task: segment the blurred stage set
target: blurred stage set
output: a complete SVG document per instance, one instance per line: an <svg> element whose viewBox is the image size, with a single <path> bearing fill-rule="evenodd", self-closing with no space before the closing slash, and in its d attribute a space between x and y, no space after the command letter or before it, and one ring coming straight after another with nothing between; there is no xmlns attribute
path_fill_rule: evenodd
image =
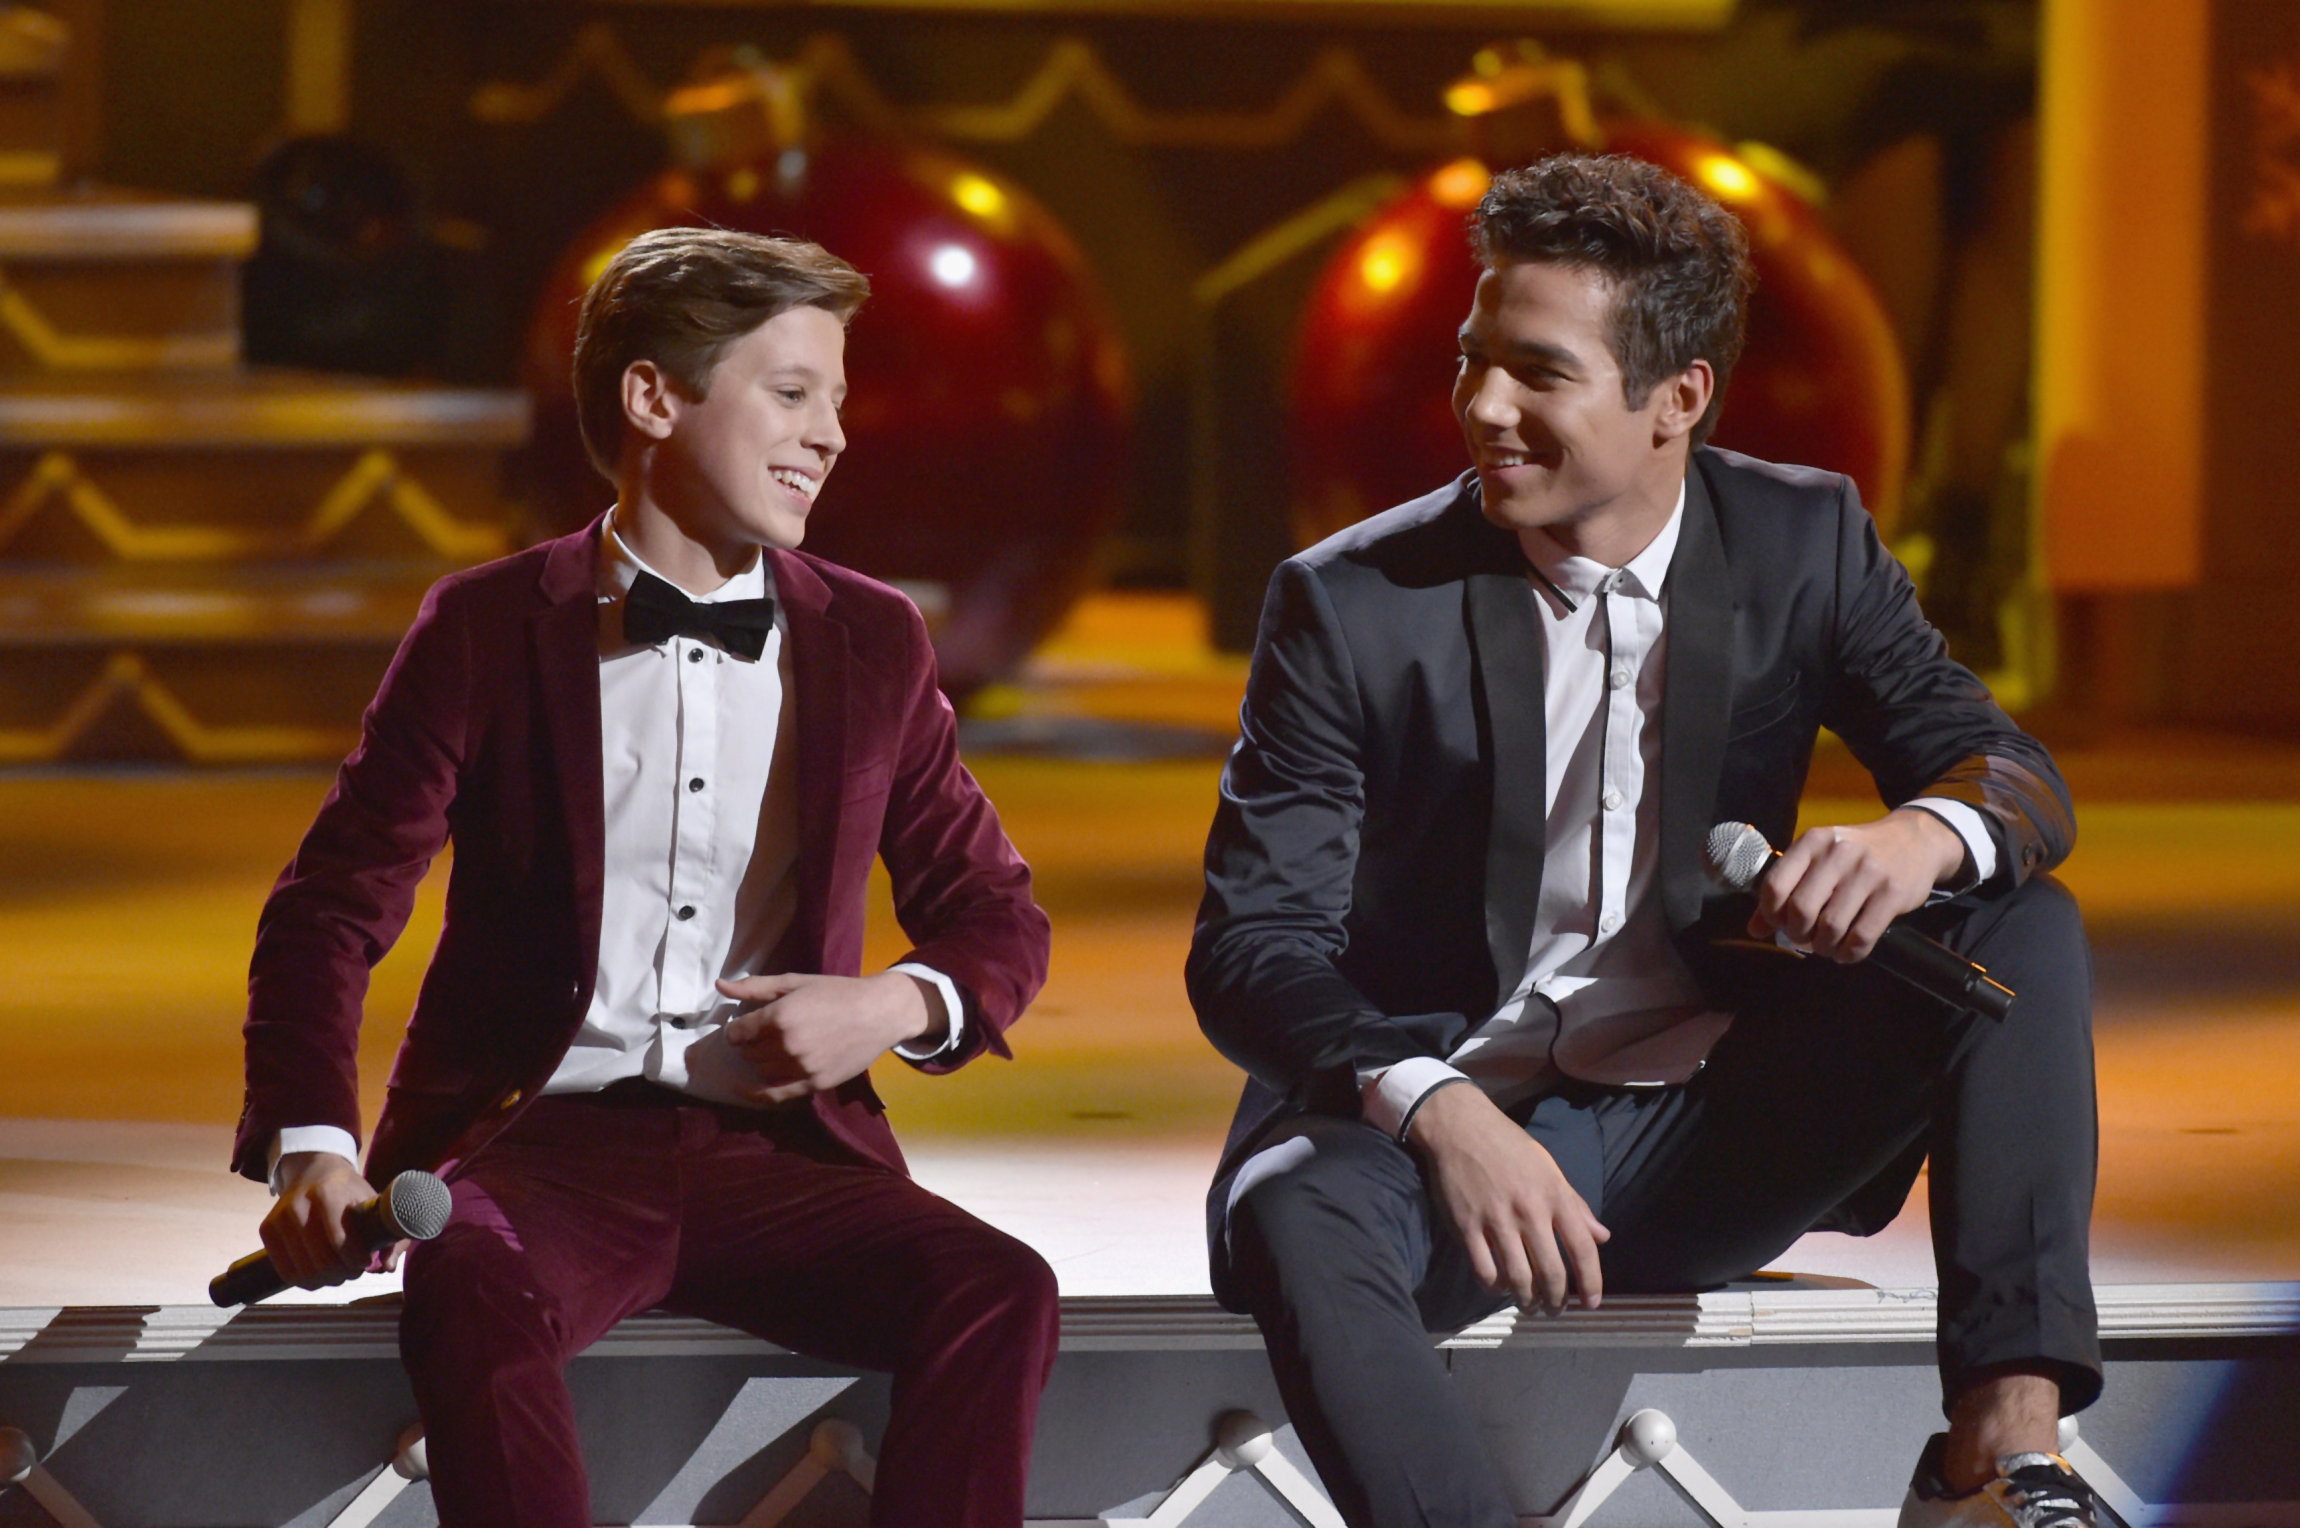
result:
<svg viewBox="0 0 2300 1528"><path fill-rule="evenodd" d="M266 1197L225 1170L252 921L427 582L603 509L559 398L570 300L603 252L645 225L686 216L817 236L867 268L881 294L854 327L850 450L808 545L905 585L929 614L978 773L1032 864L1057 931L1053 975L1006 1064L878 1079L921 1178L1044 1249L1069 1296L1031 1500L1034 1522L1322 1523L1251 1330L1206 1299L1199 1200L1237 1085L1197 1033L1180 986L1202 843L1264 577L1286 551L1459 470L1443 396L1470 273L1458 230L1491 165L1578 143L1644 153L1704 182L1750 223L1766 280L1720 442L1852 472L1957 651L2060 752L2083 827L2067 872L2096 938L2103 1159L2094 1246L2112 1378L2072 1449L2123 1523L2300 1524L2300 514L2300 7L2283 0L929 0L779 6L724 0L52 0L0 9L0 1350L0 1525L428 1524L386 1279L235 1315L204 1305L206 1278L249 1246ZM1873 1241L1816 1234L1750 1287L1466 1331L1450 1347L1532 1522L1887 1524L1933 1410L1931 1268L1920 1203ZM859 1523L884 1385L689 1322L634 1320L575 1366L601 1523ZM361 1067L372 1112L439 921L439 871L372 989ZM1820 823L1875 811L1865 776L1825 739L1806 813ZM1614 1446L1644 1408L1668 1413L1675 1450ZM874 954L900 949L881 897Z"/></svg>

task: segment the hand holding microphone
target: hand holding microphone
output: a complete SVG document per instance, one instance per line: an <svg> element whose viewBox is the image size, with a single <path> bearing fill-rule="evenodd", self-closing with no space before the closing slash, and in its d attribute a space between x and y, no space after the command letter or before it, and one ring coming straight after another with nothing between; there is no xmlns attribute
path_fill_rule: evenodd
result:
<svg viewBox="0 0 2300 1528"><path fill-rule="evenodd" d="M1751 932L1783 928L1794 936L1823 935L1825 953L1851 952L1839 958L1862 959L1866 941L1874 941L1864 954L1879 968L1952 1007L2002 1020L2016 994L1988 976L1986 969L1893 918L1922 904L1924 892L1893 884L1893 876L1866 852L1830 853L1859 830L1821 830L1830 837L1808 834L1787 855L1777 852L1754 825L1727 822L1712 828L1704 852L1712 876L1732 890L1758 892L1762 901ZM1930 815L1912 814L1946 831Z"/></svg>
<svg viewBox="0 0 2300 1528"><path fill-rule="evenodd" d="M309 1277L337 1283L353 1275L375 1254L403 1240L428 1240L444 1229L452 1206L449 1188L437 1176L421 1171L403 1171L379 1194L372 1193L349 1162L336 1158L341 1170L330 1170L316 1187L301 1184L287 1192L266 1222L267 1248L239 1259L209 1284L210 1300L222 1307L254 1303ZM367 1192L345 1205L344 1195ZM333 1233L339 1221L342 1237Z"/></svg>

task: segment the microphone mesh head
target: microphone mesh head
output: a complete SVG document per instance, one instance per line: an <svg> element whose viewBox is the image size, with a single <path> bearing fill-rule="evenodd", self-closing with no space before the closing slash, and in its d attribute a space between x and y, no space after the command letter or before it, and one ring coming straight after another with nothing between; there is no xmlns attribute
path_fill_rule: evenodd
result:
<svg viewBox="0 0 2300 1528"><path fill-rule="evenodd" d="M1726 822L1715 825L1708 834L1704 849L1705 860L1712 875L1724 886L1739 893L1754 889L1769 864L1774 851L1762 832L1748 823Z"/></svg>
<svg viewBox="0 0 2300 1528"><path fill-rule="evenodd" d="M444 1229L452 1208L451 1191L441 1179L427 1172L409 1169L396 1176L387 1189L386 1196L389 1217L407 1238L424 1241L434 1238Z"/></svg>

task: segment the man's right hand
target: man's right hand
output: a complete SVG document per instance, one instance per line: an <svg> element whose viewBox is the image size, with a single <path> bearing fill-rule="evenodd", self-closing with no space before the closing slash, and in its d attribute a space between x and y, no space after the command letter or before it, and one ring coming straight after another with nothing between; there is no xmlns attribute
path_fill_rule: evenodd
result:
<svg viewBox="0 0 2300 1528"><path fill-rule="evenodd" d="M378 1196L352 1162L332 1152L314 1151L283 1155L278 1164L279 1197L261 1224L261 1237L276 1269L290 1284L311 1290L344 1282L368 1270L371 1254L347 1234L345 1212Z"/></svg>
<svg viewBox="0 0 2300 1528"><path fill-rule="evenodd" d="M1582 1306L1595 1310L1602 1297L1602 1276L1597 1247L1611 1237L1547 1152L1475 1086L1446 1086L1427 1096L1411 1120L1407 1142L1426 1162L1438 1201L1452 1220L1481 1283L1526 1309L1562 1310L1571 1287L1579 1289Z"/></svg>

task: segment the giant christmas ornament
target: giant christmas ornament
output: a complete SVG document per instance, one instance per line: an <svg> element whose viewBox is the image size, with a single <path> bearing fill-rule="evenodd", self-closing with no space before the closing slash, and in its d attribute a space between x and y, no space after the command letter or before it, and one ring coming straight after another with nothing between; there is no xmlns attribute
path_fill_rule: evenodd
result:
<svg viewBox="0 0 2300 1528"><path fill-rule="evenodd" d="M1490 164L1520 164L1566 148L1625 153L1656 163L1692 181L1734 212L1748 229L1757 277L1744 352L1730 382L1714 443L1770 459L1847 472L1888 535L1897 516L1908 453L1908 388L1896 341L1875 292L1802 195L1756 149L1735 149L1694 131L1646 118L1599 117L1591 108L1581 66L1530 52L1509 58L1488 49L1474 73L1448 91L1448 105L1464 120L1477 153L1427 173L1355 229L1322 270L1302 317L1289 393L1296 535L1306 544L1369 514L1436 488L1468 467L1465 446L1449 405L1458 327L1469 311L1478 271L1466 241L1466 217L1490 183Z"/></svg>
<svg viewBox="0 0 2300 1528"><path fill-rule="evenodd" d="M527 380L537 400L535 482L550 517L563 527L582 523L612 501L612 489L585 461L567 381L580 295L628 240L655 227L705 224L811 238L869 276L874 293L848 331L846 448L810 517L805 549L906 588L927 612L946 690L962 695L1011 669L1060 619L1088 583L1096 544L1118 515L1130 416L1127 367L1112 319L1075 245L1047 212L1014 185L941 152L890 139L807 130L788 76L747 65L674 92L667 109L675 165L621 203L575 241L543 291L529 333Z"/></svg>

